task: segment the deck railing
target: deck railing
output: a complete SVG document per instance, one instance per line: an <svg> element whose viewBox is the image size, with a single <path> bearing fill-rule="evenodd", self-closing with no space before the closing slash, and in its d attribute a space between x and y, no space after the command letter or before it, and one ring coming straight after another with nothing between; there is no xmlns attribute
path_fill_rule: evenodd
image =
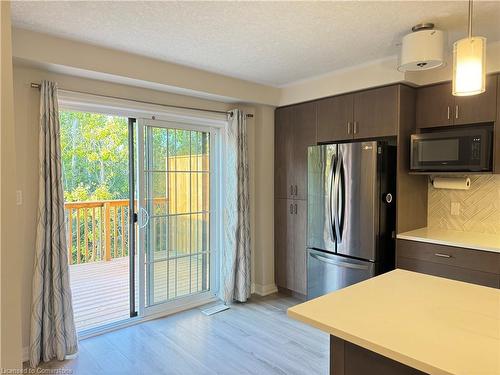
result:
<svg viewBox="0 0 500 375"><path fill-rule="evenodd" d="M128 221L129 200L124 199L122 200L89 201L81 202L71 202L65 203L67 227L68 255L70 265L98 261L106 261L119 257L128 256L129 228Z"/></svg>

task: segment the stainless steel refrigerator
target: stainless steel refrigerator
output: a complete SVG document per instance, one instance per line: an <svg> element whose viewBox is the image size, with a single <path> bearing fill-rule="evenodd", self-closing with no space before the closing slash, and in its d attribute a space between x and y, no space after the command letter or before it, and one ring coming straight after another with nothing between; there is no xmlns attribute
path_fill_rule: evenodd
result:
<svg viewBox="0 0 500 375"><path fill-rule="evenodd" d="M381 141L371 141L329 145L312 146L308 148L308 211L307 234L307 298L310 299L361 281L394 268L395 195L396 183L396 147Z"/></svg>

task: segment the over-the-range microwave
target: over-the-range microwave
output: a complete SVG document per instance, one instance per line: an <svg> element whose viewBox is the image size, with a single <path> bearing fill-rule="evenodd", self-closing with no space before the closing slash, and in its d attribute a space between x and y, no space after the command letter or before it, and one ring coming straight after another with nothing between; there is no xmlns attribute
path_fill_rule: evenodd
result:
<svg viewBox="0 0 500 375"><path fill-rule="evenodd" d="M492 145L493 139L491 126L482 126L480 127L436 131L411 135L411 145L410 170L416 172L483 172L492 171Z"/></svg>

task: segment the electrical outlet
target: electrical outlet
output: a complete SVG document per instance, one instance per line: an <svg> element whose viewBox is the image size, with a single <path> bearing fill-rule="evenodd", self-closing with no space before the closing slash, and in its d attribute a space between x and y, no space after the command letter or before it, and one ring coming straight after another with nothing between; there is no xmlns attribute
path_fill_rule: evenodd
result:
<svg viewBox="0 0 500 375"><path fill-rule="evenodd" d="M458 202L451 202L451 215L456 216L460 215L460 203Z"/></svg>
<svg viewBox="0 0 500 375"><path fill-rule="evenodd" d="M22 205L23 201L22 191L21 190L17 190L16 193L16 205Z"/></svg>

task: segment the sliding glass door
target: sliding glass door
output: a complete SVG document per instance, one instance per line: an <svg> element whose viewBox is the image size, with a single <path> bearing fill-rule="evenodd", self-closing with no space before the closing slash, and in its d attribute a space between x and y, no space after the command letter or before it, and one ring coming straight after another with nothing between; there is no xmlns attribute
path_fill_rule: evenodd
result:
<svg viewBox="0 0 500 375"><path fill-rule="evenodd" d="M139 286L139 307L144 315L163 311L207 297L212 293L214 276L214 226L216 182L214 178L215 142L215 129L200 128L191 125L152 120L138 120L138 212L139 262L138 266Z"/></svg>

